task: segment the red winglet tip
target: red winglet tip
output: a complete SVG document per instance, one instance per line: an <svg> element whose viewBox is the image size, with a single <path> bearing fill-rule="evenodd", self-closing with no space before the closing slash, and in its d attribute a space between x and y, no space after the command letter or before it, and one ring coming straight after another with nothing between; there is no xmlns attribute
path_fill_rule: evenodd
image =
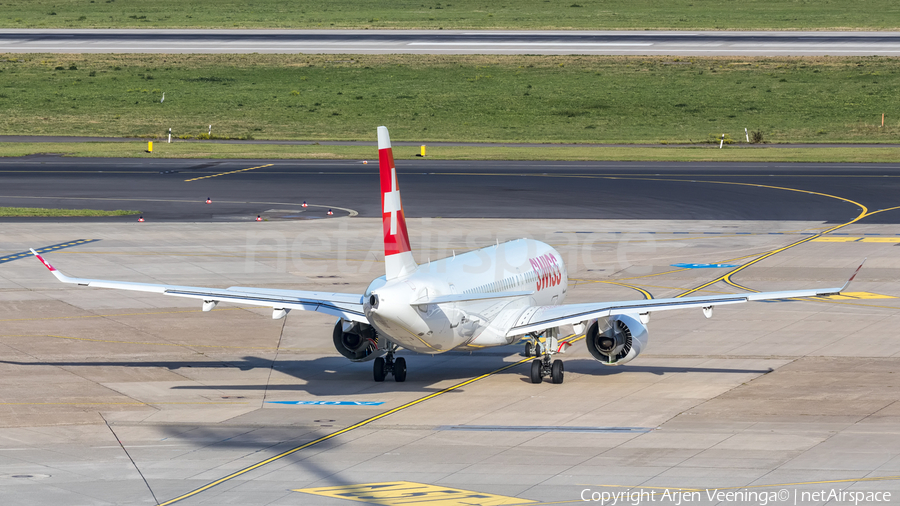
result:
<svg viewBox="0 0 900 506"><path fill-rule="evenodd" d="M853 281L856 276L860 271L864 264L867 258L863 260L863 261L854 272L850 279L849 278L848 283L852 281Z"/></svg>
<svg viewBox="0 0 900 506"><path fill-rule="evenodd" d="M31 251L36 258L46 267L51 271L51 272L56 270L50 263L43 259L43 257L34 250L32 248Z"/></svg>

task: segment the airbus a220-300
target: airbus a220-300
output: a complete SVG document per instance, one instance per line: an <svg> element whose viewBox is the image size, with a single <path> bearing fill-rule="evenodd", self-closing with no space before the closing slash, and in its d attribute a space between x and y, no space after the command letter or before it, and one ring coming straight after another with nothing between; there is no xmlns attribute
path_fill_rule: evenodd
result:
<svg viewBox="0 0 900 506"><path fill-rule="evenodd" d="M547 376L554 383L562 383L564 375L563 361L552 358L571 344L560 337L560 326L573 325L577 336L584 334L588 351L604 365L621 365L635 359L648 345L647 321L653 311L699 308L709 317L714 306L754 301L837 294L848 286L833 288L660 299L563 304L568 291L567 269L559 252L549 245L532 239L519 239L419 265L412 255L388 130L383 126L377 128L385 263L385 275L374 279L362 294L238 287L222 289L75 278L67 277L31 250L60 281L84 286L149 292L200 299L205 312L222 302L273 307L273 319L283 318L291 310L315 311L338 317L333 330L333 343L340 354L352 361L374 360L374 381L383 381L389 375L399 382L406 380L407 368L404 357L395 356L400 347L429 355L455 350L472 350L509 345L524 340L526 355L535 356L530 373L531 381L538 384Z"/></svg>

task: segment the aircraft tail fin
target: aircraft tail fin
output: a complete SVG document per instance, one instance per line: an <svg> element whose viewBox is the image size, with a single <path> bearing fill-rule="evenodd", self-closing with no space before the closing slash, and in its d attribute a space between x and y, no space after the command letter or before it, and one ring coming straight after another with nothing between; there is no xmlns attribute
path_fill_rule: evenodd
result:
<svg viewBox="0 0 900 506"><path fill-rule="evenodd" d="M377 130L379 157L380 182L382 198L384 243L386 279L393 279L410 275L416 270L417 266L411 251L408 233L397 181L397 177L388 130L385 126L379 126Z"/></svg>

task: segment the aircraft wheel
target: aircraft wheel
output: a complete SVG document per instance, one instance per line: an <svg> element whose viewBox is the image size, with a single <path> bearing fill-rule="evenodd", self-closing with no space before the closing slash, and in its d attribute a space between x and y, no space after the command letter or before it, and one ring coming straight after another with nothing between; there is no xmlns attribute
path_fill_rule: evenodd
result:
<svg viewBox="0 0 900 506"><path fill-rule="evenodd" d="M525 347L525 357L530 357L534 356L534 344L530 342L526 342Z"/></svg>
<svg viewBox="0 0 900 506"><path fill-rule="evenodd" d="M532 362L530 378L532 383L537 384L542 383L542 369L543 365L540 359L537 359Z"/></svg>
<svg viewBox="0 0 900 506"><path fill-rule="evenodd" d="M562 360L556 360L552 363L551 372L551 379L552 383L557 384L563 383L564 377L564 368Z"/></svg>
<svg viewBox="0 0 900 506"><path fill-rule="evenodd" d="M542 355L542 349L540 344L539 343L535 343L534 350L534 356L538 357Z"/></svg>
<svg viewBox="0 0 900 506"><path fill-rule="evenodd" d="M373 367L374 377L375 382L383 382L386 376L385 365L385 359L382 357L377 357L374 361Z"/></svg>
<svg viewBox="0 0 900 506"><path fill-rule="evenodd" d="M393 367L393 375L396 382L404 382L406 378L407 372L406 363L405 358L401 357L395 359Z"/></svg>

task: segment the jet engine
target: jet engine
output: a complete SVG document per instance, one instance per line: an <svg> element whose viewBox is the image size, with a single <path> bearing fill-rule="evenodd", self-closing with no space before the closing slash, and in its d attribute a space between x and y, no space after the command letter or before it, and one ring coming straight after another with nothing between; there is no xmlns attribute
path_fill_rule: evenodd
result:
<svg viewBox="0 0 900 506"><path fill-rule="evenodd" d="M589 351L595 358L605 365L621 365L631 361L639 355L648 344L648 334L647 329L638 318L627 315L619 315L597 320L590 324L586 333L586 344Z"/></svg>
<svg viewBox="0 0 900 506"><path fill-rule="evenodd" d="M359 362L371 360L380 355L377 349L377 334L374 328L367 324L339 319L334 326L333 335L333 339L335 347L339 353L354 362Z"/></svg>

